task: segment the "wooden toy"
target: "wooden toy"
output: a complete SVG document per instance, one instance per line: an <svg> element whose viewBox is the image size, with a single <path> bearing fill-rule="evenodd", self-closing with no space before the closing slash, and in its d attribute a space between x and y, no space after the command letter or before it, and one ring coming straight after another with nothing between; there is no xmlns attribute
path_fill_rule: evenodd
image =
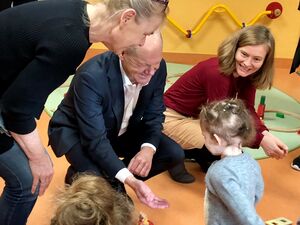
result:
<svg viewBox="0 0 300 225"><path fill-rule="evenodd" d="M138 224L136 225L154 225L150 220L149 221L145 213L140 212Z"/></svg>
<svg viewBox="0 0 300 225"><path fill-rule="evenodd" d="M292 225L292 221L289 220L289 219L282 217L278 217L280 218L276 218L265 222L266 224L267 225Z"/></svg>

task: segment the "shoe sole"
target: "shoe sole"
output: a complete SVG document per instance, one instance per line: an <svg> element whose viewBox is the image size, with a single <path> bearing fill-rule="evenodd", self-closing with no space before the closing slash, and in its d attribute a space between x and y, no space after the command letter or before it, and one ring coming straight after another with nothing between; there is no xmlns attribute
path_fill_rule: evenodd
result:
<svg viewBox="0 0 300 225"><path fill-rule="evenodd" d="M300 170L299 166L295 165L292 163L291 162L291 167L295 170L300 171Z"/></svg>

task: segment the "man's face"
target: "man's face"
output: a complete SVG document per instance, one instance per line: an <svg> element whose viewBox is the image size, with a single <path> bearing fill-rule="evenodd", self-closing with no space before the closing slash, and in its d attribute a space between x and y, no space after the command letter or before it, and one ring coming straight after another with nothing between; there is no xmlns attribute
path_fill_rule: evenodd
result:
<svg viewBox="0 0 300 225"><path fill-rule="evenodd" d="M144 85L148 84L158 68L159 68L162 57L162 55L160 51L154 52L148 52L140 50L137 50L135 54L124 53L123 56L123 62L122 60L124 70L132 83Z"/></svg>

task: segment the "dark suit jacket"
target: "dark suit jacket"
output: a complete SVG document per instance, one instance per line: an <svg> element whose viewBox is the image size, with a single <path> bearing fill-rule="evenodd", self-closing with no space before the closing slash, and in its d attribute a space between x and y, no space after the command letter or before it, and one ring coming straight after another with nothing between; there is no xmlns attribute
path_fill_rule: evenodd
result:
<svg viewBox="0 0 300 225"><path fill-rule="evenodd" d="M123 115L124 107L124 91L118 56L111 52L107 52L94 57L82 65L77 71L75 76L65 97L54 114L49 125L49 143L57 156L60 157L70 150L71 147L80 142L83 148L94 161L111 176L115 176L118 171L125 167L124 163L120 160L111 145L118 137ZM143 143L150 143L158 147L161 136L162 124L164 120L163 113L165 109L163 101L163 95L166 78L166 62L162 60L159 68L151 79L148 85L144 86L141 91L138 99L136 107L130 119L127 131L134 131L143 141Z"/></svg>

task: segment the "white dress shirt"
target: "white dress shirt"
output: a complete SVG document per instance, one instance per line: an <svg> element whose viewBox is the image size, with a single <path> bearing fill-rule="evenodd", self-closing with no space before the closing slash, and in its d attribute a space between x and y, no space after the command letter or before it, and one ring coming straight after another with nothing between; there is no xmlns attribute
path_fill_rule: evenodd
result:
<svg viewBox="0 0 300 225"><path fill-rule="evenodd" d="M119 61L123 81L124 93L124 112L123 116L120 130L118 134L118 136L119 136L125 133L127 129L130 117L131 117L136 106L138 100L139 94L143 86L140 84L133 84L128 77L123 68L122 65L121 61ZM127 168L124 168L119 171L118 172L115 177L123 183L124 183L125 179L130 176L134 176L133 175ZM156 147L150 143L142 143L141 148L146 146L150 147L155 151L156 151Z"/></svg>

